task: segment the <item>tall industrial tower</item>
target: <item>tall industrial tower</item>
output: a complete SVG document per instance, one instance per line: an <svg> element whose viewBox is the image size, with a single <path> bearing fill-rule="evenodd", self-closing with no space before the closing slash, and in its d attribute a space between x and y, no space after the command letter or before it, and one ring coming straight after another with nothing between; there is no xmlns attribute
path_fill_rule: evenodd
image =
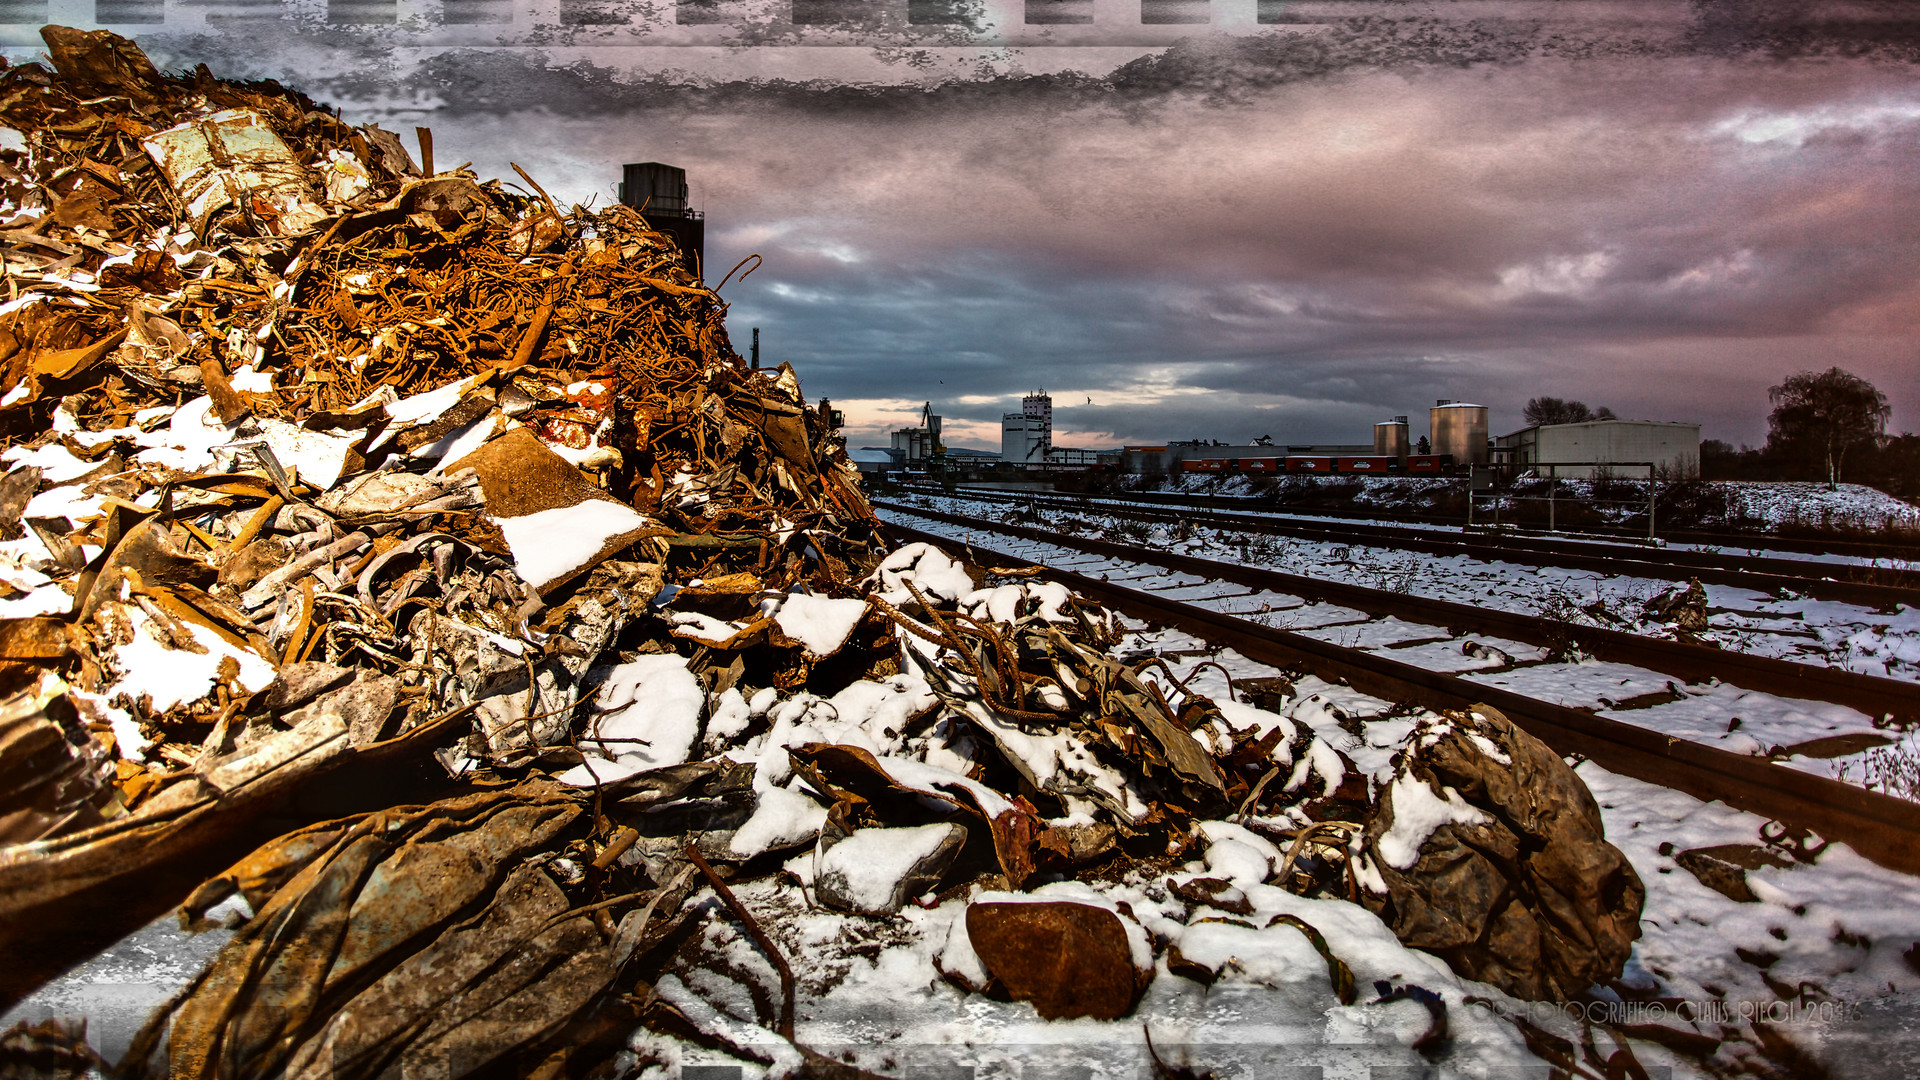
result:
<svg viewBox="0 0 1920 1080"><path fill-rule="evenodd" d="M1021 412L1003 414L1002 431L1002 456L1005 461L1026 465L1043 466L1049 461L1051 454L1051 399L1042 389L1023 398Z"/></svg>
<svg viewBox="0 0 1920 1080"><path fill-rule="evenodd" d="M1051 439L1052 405L1051 398L1042 388L1023 398L1023 415L1039 422L1039 445L1038 456L1044 460L1052 451Z"/></svg>

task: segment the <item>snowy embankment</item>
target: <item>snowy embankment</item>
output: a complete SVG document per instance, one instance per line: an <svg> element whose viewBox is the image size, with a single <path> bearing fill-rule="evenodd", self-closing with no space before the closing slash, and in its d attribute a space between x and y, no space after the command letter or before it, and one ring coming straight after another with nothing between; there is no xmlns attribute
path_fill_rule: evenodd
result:
<svg viewBox="0 0 1920 1080"><path fill-rule="evenodd" d="M1662 482L1661 513L1682 527L1771 532L1832 531L1851 533L1883 531L1920 532L1920 507L1865 485L1843 484L1831 490L1825 484L1804 482L1706 481L1677 485ZM1237 497L1269 494L1334 496L1344 492L1356 509L1430 513L1445 499L1463 500L1466 482L1456 478L1346 476L1265 478L1187 474L1166 479L1152 491ZM1646 495L1644 481L1618 477L1604 484L1598 509L1604 516L1621 517L1643 512ZM1561 497L1571 503L1595 498L1594 480L1561 480ZM1545 496L1545 481L1522 480L1515 491L1519 496ZM1669 507L1677 491L1685 494L1684 506Z"/></svg>
<svg viewBox="0 0 1920 1080"><path fill-rule="evenodd" d="M1660 637L1671 637L1675 628L1650 613L1648 603L1674 587L1671 581L1583 570L1532 566L1461 556L1439 556L1382 546L1365 546L1215 529L1141 523L1100 515L1042 511L1042 528L1103 537L1120 543L1388 591ZM1855 605L1719 585L1708 585L1708 629L1694 639L1724 649L1920 683L1920 612L1904 604L1889 613ZM968 500L918 497L913 502L941 512L995 519L1009 510Z"/></svg>
<svg viewBox="0 0 1920 1080"><path fill-rule="evenodd" d="M1066 547L1010 538L889 512L888 519L1115 582L1351 649L1382 652L1398 660L1603 716L1737 754L1771 758L1789 767L1906 798L1920 799L1920 748L1885 729L1884 719L1846 706L1767 694L1713 681L1690 682L1642 668L1495 638L1457 635L1447 628L1369 616L1354 609L1269 591L1249 592L1242 586L1140 564L1080 555ZM1721 608L1728 590L1707 591L1710 627L1693 640L1712 640L1729 649L1786 633L1788 644L1827 641L1842 649L1892 654L1886 666L1913 675L1920 652L1920 614L1902 607L1890 623L1847 634L1827 622L1824 633L1803 630L1801 624L1834 618L1841 605L1807 604L1797 619ZM1672 634L1675 627L1657 621L1636 589L1643 586L1651 597L1664 582L1640 583L1621 598L1605 580L1589 584L1609 597L1581 604L1582 593L1551 592L1552 609L1532 612L1514 606L1538 587L1534 569L1485 564L1439 598L1599 624L1615 610L1631 614L1643 632ZM1216 536L1197 535L1181 543L1159 534L1159 545L1225 561L1249 561L1244 553ZM1336 546L1318 565L1282 569L1334 580L1368 561ZM1370 573L1352 583L1408 591L1409 574L1384 581ZM1057 519L1055 525L1084 531L1095 523L1083 517ZM1126 522L1126 542L1139 544L1146 527ZM1787 600L1750 594L1747 599L1786 604Z"/></svg>

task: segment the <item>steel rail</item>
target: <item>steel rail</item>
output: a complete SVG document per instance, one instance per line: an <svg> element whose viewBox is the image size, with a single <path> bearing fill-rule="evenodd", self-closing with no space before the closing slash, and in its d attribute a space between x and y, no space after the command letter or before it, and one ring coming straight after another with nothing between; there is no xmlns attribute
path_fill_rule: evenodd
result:
<svg viewBox="0 0 1920 1080"><path fill-rule="evenodd" d="M1263 510L1267 513L1299 517L1364 518L1390 528L1395 524L1462 528L1468 523L1464 515L1423 514L1356 507L1334 508L1282 505L1269 496L1226 496L1197 493L1131 492L1120 494L1083 493L1050 491L1030 493L1047 497L1073 499L1098 499L1144 507L1202 508L1228 511ZM1816 537L1812 538L1750 532L1718 533L1708 531L1660 528L1659 536L1667 541L1745 549L1760 547L1806 554L1848 555L1854 557L1920 559L1920 543L1896 540L1874 541ZM1586 526L1563 535L1575 535L1598 542L1629 543L1645 534L1606 526ZM944 489L919 485L900 485L903 490L917 494L966 497L978 493L1024 498L1029 493L987 488ZM1552 539L1554 535L1535 529L1495 534L1502 537Z"/></svg>
<svg viewBox="0 0 1920 1080"><path fill-rule="evenodd" d="M886 528L900 538L966 551L974 562L1038 567L1042 575L1150 623L1169 626L1235 650L1253 660L1282 668L1302 668L1329 682L1340 682L1373 696L1437 709L1490 705L1561 755L1581 755L1614 772L1811 831L1824 839L1842 842L1873 862L1908 874L1920 874L1920 804L1666 735L1651 730L1426 669L1374 653L1351 649L1043 564L1009 553L887 522Z"/></svg>
<svg viewBox="0 0 1920 1080"><path fill-rule="evenodd" d="M1379 546L1430 554L1629 575L1676 581L1698 578L1703 582L1768 592L1785 589L1818 598L1888 610L1898 603L1920 606L1920 586L1877 583L1811 574L1808 569L1859 576L1891 574L1911 580L1919 575L1870 567L1620 545L1618 553L1595 550L1597 542L1450 534L1407 528L1286 521L1265 516L1096 504L1082 508L1050 498L1048 505L1136 520L1181 521L1260 533L1363 546ZM995 496L946 496L1018 504L1025 496ZM921 514L919 509L877 500L872 505Z"/></svg>
<svg viewBox="0 0 1920 1080"><path fill-rule="evenodd" d="M1006 525L926 510L874 504L880 508L1063 547L1098 556L1161 566L1171 570L1353 608L1367 613L1558 649L1573 645L1592 656L1676 676L1690 683L1711 677L1742 688L1787 697L1844 705L1872 717L1904 724L1920 723L1920 686L1898 680L1678 642L1452 602L1327 581L1282 572L1056 534L1024 526Z"/></svg>

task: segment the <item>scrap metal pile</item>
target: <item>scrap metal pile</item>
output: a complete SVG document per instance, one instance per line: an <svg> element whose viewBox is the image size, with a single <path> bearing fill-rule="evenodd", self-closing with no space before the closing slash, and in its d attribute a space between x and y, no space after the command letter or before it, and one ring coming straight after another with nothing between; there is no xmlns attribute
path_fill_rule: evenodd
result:
<svg viewBox="0 0 1920 1080"><path fill-rule="evenodd" d="M963 988L1034 1001L1043 1016L1124 1016L1160 952L1175 972L1212 976L1206 961L1146 935L1127 913L1089 901L1018 902L1030 888L1078 877L1173 870L1204 849L1210 870L1166 879L1194 913L1238 910L1258 885L1357 899L1514 994L1562 993L1618 971L1637 929L1640 889L1570 770L1496 715L1460 715L1416 744L1377 807L1362 775L1312 729L1249 705L1190 693L1162 661L1119 658L1116 618L1061 586L966 565L925 544L890 549L821 410L807 407L792 371L749 371L727 343L720 299L631 208L569 209L460 170L427 173L392 133L355 127L284 87L160 73L124 38L49 27L51 70L30 63L0 71L0 238L8 268L0 345L0 926L18 948L63 910L133 886L168 861L206 856L310 785L414 760L440 781L356 795L376 808L286 830L182 898L189 923L239 927L209 968L151 1021L125 1067L176 1076L379 1075L395 1066L579 1074L606 1063L637 1025L699 1038L697 1023L647 989L676 959L675 936L722 904L754 926L724 883L785 874L812 904L884 919L913 901L970 896L971 949L949 950L942 972ZM1512 781L1473 780L1520 759L1535 772L1519 790L1557 803L1525 806ZM1465 875L1473 902L1422 905L1428 884ZM779 1031L793 1038L790 987Z"/></svg>

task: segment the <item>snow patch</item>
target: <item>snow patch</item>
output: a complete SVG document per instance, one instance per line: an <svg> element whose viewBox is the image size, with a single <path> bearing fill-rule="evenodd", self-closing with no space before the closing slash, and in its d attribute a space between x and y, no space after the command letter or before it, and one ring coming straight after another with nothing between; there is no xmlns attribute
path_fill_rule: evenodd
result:
<svg viewBox="0 0 1920 1080"><path fill-rule="evenodd" d="M771 787L759 793L754 813L735 833L730 842L731 852L738 858L749 859L767 852L813 840L827 821L827 809L808 796L785 787Z"/></svg>
<svg viewBox="0 0 1920 1080"><path fill-rule="evenodd" d="M917 827L859 829L816 855L814 879L821 882L831 874L842 880L841 893L862 911L883 911L891 908L893 890L917 865L934 854L958 827L947 822Z"/></svg>
<svg viewBox="0 0 1920 1080"><path fill-rule="evenodd" d="M651 520L622 503L596 497L570 507L560 507L517 517L494 518L514 557L516 571L521 578L537 588L566 577L598 556L608 541L618 535L652 525Z"/></svg>
<svg viewBox="0 0 1920 1080"><path fill-rule="evenodd" d="M59 484L76 479L100 468L102 462L90 462L77 457L59 442L55 441L33 449L22 446L15 446L0 454L0 459L21 467L34 467L42 469L42 483Z"/></svg>
<svg viewBox="0 0 1920 1080"><path fill-rule="evenodd" d="M867 602L863 599L834 599L798 591L764 601L761 608L762 615L771 615L783 634L801 643L807 652L815 658L825 657L839 651L867 611Z"/></svg>
<svg viewBox="0 0 1920 1080"><path fill-rule="evenodd" d="M1446 824L1474 825L1489 823L1493 820L1490 815L1466 802L1455 789L1444 785L1438 795L1427 782L1409 773L1403 773L1395 778L1388 790L1393 812L1392 827L1377 840L1380 854L1388 865L1400 870L1411 868L1419 860L1421 847L1434 831Z"/></svg>
<svg viewBox="0 0 1920 1080"><path fill-rule="evenodd" d="M956 601L974 591L974 585L963 566L937 547L926 543L912 543L892 552L864 583L871 589L877 582L882 600L895 605L911 602L913 598L906 585L910 581L926 597Z"/></svg>
<svg viewBox="0 0 1920 1080"><path fill-rule="evenodd" d="M218 681L221 662L231 657L239 667L235 682L248 693L260 692L273 682L276 672L273 665L249 649L235 647L210 628L183 621L179 623L205 651L200 653L169 648L157 638L152 620L142 613L134 621L134 639L114 650L115 663L124 674L104 695L109 700L124 694L130 702L147 695L155 715L205 697Z"/></svg>
<svg viewBox="0 0 1920 1080"><path fill-rule="evenodd" d="M593 725L593 738L582 742L603 758L618 765L631 766L629 772L686 763L699 735L700 719L706 704L706 693L682 657L671 654L642 655L611 670L595 701L600 712ZM563 775L563 782L578 783L575 769ZM601 782L607 782L609 772L594 762Z"/></svg>

